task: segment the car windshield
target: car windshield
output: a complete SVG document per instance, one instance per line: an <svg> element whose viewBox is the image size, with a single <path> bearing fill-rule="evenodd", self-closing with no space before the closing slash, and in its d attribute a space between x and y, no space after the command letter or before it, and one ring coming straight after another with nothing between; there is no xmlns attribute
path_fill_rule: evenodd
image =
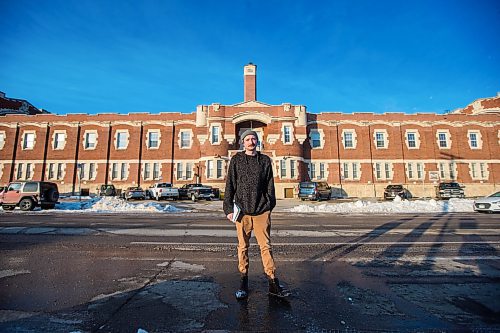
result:
<svg viewBox="0 0 500 333"><path fill-rule="evenodd" d="M497 192L489 196L490 197L500 197L500 191L498 192Z"/></svg>
<svg viewBox="0 0 500 333"><path fill-rule="evenodd" d="M402 188L402 186L400 185L391 185L387 186L387 189L390 190L401 190Z"/></svg>
<svg viewBox="0 0 500 333"><path fill-rule="evenodd" d="M300 186L302 188L315 188L315 184L313 183L301 183Z"/></svg>
<svg viewBox="0 0 500 333"><path fill-rule="evenodd" d="M461 186L457 183L444 183L440 185L443 188L457 188Z"/></svg>
<svg viewBox="0 0 500 333"><path fill-rule="evenodd" d="M165 183L161 183L163 184L159 184L158 187L160 188L164 188L171 187L171 184Z"/></svg>

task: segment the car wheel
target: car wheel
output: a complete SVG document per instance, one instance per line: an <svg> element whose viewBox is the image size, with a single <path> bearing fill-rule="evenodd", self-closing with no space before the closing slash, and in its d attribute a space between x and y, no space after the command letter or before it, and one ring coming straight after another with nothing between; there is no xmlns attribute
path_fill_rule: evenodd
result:
<svg viewBox="0 0 500 333"><path fill-rule="evenodd" d="M22 199L19 204L20 209L24 211L29 211L33 210L35 205L34 204L33 200L28 198L24 198L26 199Z"/></svg>
<svg viewBox="0 0 500 333"><path fill-rule="evenodd" d="M191 199L194 203L196 200L196 198L194 194L191 195Z"/></svg>

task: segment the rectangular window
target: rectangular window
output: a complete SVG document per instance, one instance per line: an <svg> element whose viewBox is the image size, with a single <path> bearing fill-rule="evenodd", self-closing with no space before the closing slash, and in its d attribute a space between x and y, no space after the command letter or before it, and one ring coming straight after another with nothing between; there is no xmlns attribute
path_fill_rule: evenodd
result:
<svg viewBox="0 0 500 333"><path fill-rule="evenodd" d="M480 173L481 179L486 179L486 172L485 163L481 163L479 164L480 168Z"/></svg>
<svg viewBox="0 0 500 333"><path fill-rule="evenodd" d="M4 132L0 132L0 148L1 150L4 145L5 143L5 134Z"/></svg>
<svg viewBox="0 0 500 333"><path fill-rule="evenodd" d="M127 179L127 163L122 163L121 166L121 180Z"/></svg>
<svg viewBox="0 0 500 333"><path fill-rule="evenodd" d="M96 144L96 133L86 133L85 136L85 148L87 149L91 149L95 148Z"/></svg>
<svg viewBox="0 0 500 333"><path fill-rule="evenodd" d="M472 148L476 148L478 147L477 134L478 133L469 133L470 145Z"/></svg>
<svg viewBox="0 0 500 333"><path fill-rule="evenodd" d="M376 163L375 165L376 169L376 177L377 179L381 179L381 165L380 163Z"/></svg>
<svg viewBox="0 0 500 333"><path fill-rule="evenodd" d="M219 143L220 138L219 135L220 128L217 126L213 126L212 129L212 143Z"/></svg>
<svg viewBox="0 0 500 333"><path fill-rule="evenodd" d="M439 142L439 147L442 148L447 148L447 138L446 133L440 133L438 134Z"/></svg>
<svg viewBox="0 0 500 333"><path fill-rule="evenodd" d="M49 163L49 167L48 178L50 179L54 179L54 172L55 167L54 163Z"/></svg>
<svg viewBox="0 0 500 333"><path fill-rule="evenodd" d="M64 147L65 139L65 134L63 133L55 133L54 142L54 149L61 149Z"/></svg>
<svg viewBox="0 0 500 333"><path fill-rule="evenodd" d="M385 147L385 143L384 134L383 132L376 132L376 147L379 148L383 148Z"/></svg>
<svg viewBox="0 0 500 333"><path fill-rule="evenodd" d="M24 140L23 149L33 149L34 145L34 141L35 135L34 133L25 133Z"/></svg>
<svg viewBox="0 0 500 333"><path fill-rule="evenodd" d="M352 171L353 179L357 179L358 177L358 164L356 163L352 163Z"/></svg>
<svg viewBox="0 0 500 333"><path fill-rule="evenodd" d="M17 175L17 180L18 180L22 179L23 171L23 164L21 163L18 164Z"/></svg>
<svg viewBox="0 0 500 333"><path fill-rule="evenodd" d="M95 178L95 169L96 171L95 163L90 163L89 166L89 180L91 180Z"/></svg>
<svg viewBox="0 0 500 333"><path fill-rule="evenodd" d="M440 162L442 163L439 163L440 175L441 179L445 179L446 178L445 175L445 170L444 163Z"/></svg>
<svg viewBox="0 0 500 333"><path fill-rule="evenodd" d="M416 137L415 133L411 132L410 132L408 133L407 134L408 147L410 148L415 148L416 146Z"/></svg>
<svg viewBox="0 0 500 333"><path fill-rule="evenodd" d="M389 163L385 163L385 177L386 179L390 179L390 165Z"/></svg>
<svg viewBox="0 0 500 333"><path fill-rule="evenodd" d="M345 148L353 148L353 133L349 132L344 132L344 144Z"/></svg>
<svg viewBox="0 0 500 333"><path fill-rule="evenodd" d="M320 133L316 131L312 131L311 134L311 138L312 148L317 148L321 146L320 135Z"/></svg>
<svg viewBox="0 0 500 333"><path fill-rule="evenodd" d="M284 143L291 143L291 127L289 126L284 126Z"/></svg>
<svg viewBox="0 0 500 333"><path fill-rule="evenodd" d="M477 178L477 176L476 163L471 163L471 168L472 178Z"/></svg>
<svg viewBox="0 0 500 333"><path fill-rule="evenodd" d="M181 133L181 148L188 148L190 145L190 133L186 131L182 132Z"/></svg>
<svg viewBox="0 0 500 333"><path fill-rule="evenodd" d="M344 179L348 179L349 177L349 164L347 163L343 163L343 175Z"/></svg>
<svg viewBox="0 0 500 333"><path fill-rule="evenodd" d="M117 179L118 177L118 163L113 163L112 166L112 179Z"/></svg>
<svg viewBox="0 0 500 333"><path fill-rule="evenodd" d="M151 173L151 169L150 171L151 165L150 163L145 163L144 166L144 174L143 178L146 179L150 179Z"/></svg>
<svg viewBox="0 0 500 333"><path fill-rule="evenodd" d="M282 159L281 161L280 159L280 166L281 178L285 178L286 176L286 161Z"/></svg>
<svg viewBox="0 0 500 333"><path fill-rule="evenodd" d="M186 175L186 179L191 179L192 177L192 163L186 163L186 172L185 170Z"/></svg>
<svg viewBox="0 0 500 333"><path fill-rule="evenodd" d="M316 172L315 165L316 164L312 163L310 165L310 174L311 180L315 179L316 177Z"/></svg>
<svg viewBox="0 0 500 333"><path fill-rule="evenodd" d="M158 180L159 178L159 163L154 163L153 166L153 178L154 180Z"/></svg>
<svg viewBox="0 0 500 333"><path fill-rule="evenodd" d="M32 172L31 168L32 164L31 163L27 163L26 166L26 179L31 179L31 170Z"/></svg>
<svg viewBox="0 0 500 333"><path fill-rule="evenodd" d="M213 178L213 162L212 160L208 160L207 163L207 177L209 178Z"/></svg>
<svg viewBox="0 0 500 333"><path fill-rule="evenodd" d="M291 178L295 178L296 177L295 172L295 160L290 160L290 166L291 174Z"/></svg>
<svg viewBox="0 0 500 333"><path fill-rule="evenodd" d="M57 166L57 180L62 180L63 178L63 165L62 163L58 163Z"/></svg>
<svg viewBox="0 0 500 333"><path fill-rule="evenodd" d="M127 147L127 143L128 133L126 132L118 132L117 135L117 149L124 149Z"/></svg>
<svg viewBox="0 0 500 333"><path fill-rule="evenodd" d="M454 162L450 162L452 163L449 163L449 174L451 179L455 179L455 166Z"/></svg>
<svg viewBox="0 0 500 333"><path fill-rule="evenodd" d="M86 165L83 163L79 163L77 166L78 170L79 168L80 176L80 180L85 179L85 171Z"/></svg>
<svg viewBox="0 0 500 333"><path fill-rule="evenodd" d="M183 164L181 163L177 163L177 179L179 180L183 179Z"/></svg>
<svg viewBox="0 0 500 333"><path fill-rule="evenodd" d="M320 178L323 179L325 178L325 167L324 163L320 163Z"/></svg>
<svg viewBox="0 0 500 333"><path fill-rule="evenodd" d="M224 161L220 160L217 160L217 172L216 177L218 178L222 178L222 162Z"/></svg>
<svg viewBox="0 0 500 333"><path fill-rule="evenodd" d="M151 148L158 148L159 146L159 133L157 132L149 132L148 143L148 147Z"/></svg>
<svg viewBox="0 0 500 333"><path fill-rule="evenodd" d="M408 173L408 177L409 179L413 179L414 178L413 171L413 167L412 163L408 163L407 166Z"/></svg>
<svg viewBox="0 0 500 333"><path fill-rule="evenodd" d="M417 170L417 178L419 179L423 179L423 170L422 163L418 163L416 164Z"/></svg>

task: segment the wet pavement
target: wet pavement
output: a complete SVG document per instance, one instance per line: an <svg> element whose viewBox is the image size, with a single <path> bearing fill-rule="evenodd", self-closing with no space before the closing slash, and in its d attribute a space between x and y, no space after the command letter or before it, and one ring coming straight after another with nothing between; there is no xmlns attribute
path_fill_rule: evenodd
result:
<svg viewBox="0 0 500 333"><path fill-rule="evenodd" d="M500 228L497 215L457 214L378 216L347 216L276 213L273 219L273 248L280 279L292 290L292 296L286 301L269 297L257 246L253 241L250 253L250 295L246 301L238 301L233 297L240 281L236 269L236 247L233 225L208 209L191 215L109 215L103 214L67 215L54 213L2 214L0 229L0 332L137 332L141 329L147 332L280 331L317 332L333 331L348 332L376 331L381 332L487 332L500 331L500 255Z"/></svg>

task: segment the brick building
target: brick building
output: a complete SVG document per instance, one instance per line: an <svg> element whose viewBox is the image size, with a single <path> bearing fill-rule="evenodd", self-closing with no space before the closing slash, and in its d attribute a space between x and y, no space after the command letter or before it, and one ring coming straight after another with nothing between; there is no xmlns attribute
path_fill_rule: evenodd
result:
<svg viewBox="0 0 500 333"><path fill-rule="evenodd" d="M433 196L438 180L455 180L465 185L467 196L486 195L496 190L500 175L500 96L480 99L463 108L444 115L433 114L308 113L305 106L286 103L279 105L268 105L257 100L256 65L249 64L244 67L244 101L234 105L199 105L192 114L170 113L150 114L146 113L116 114L70 114L66 115L38 114L34 115L10 114L0 117L0 180L2 184L19 179L49 180L58 183L61 192L77 192L80 187L95 193L98 184L112 183L121 188L136 185L146 187L157 181L172 182L176 187L185 183L200 182L223 188L229 160L240 148L239 137L245 129L252 128L259 133L259 149L273 158L277 197L292 197L298 182L311 179L326 181L334 188L334 193L357 197L381 197L385 186L390 183L403 183L416 196Z"/></svg>

